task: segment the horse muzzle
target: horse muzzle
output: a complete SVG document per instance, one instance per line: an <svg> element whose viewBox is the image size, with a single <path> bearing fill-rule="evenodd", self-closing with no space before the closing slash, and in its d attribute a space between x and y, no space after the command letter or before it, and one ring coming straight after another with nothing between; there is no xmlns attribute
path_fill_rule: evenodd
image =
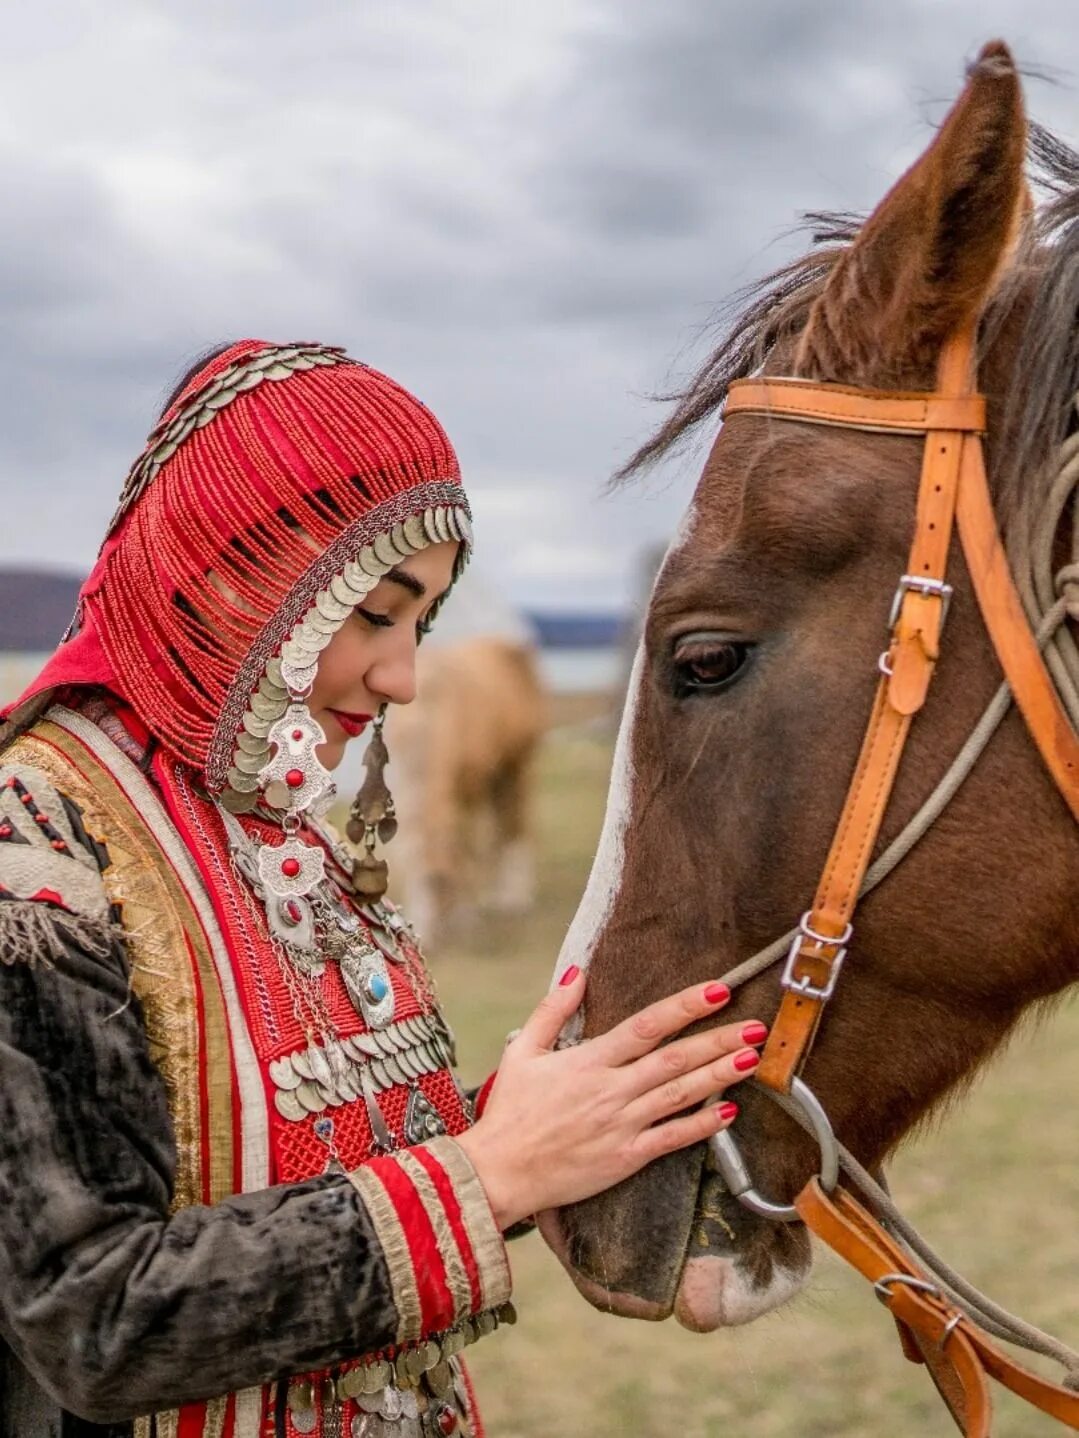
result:
<svg viewBox="0 0 1079 1438"><path fill-rule="evenodd" d="M601 1311L654 1322L673 1316L686 1328L702 1332L746 1323L787 1301L802 1285L810 1269L810 1248L803 1225L771 1221L753 1212L733 1197L713 1160L706 1161L703 1146L661 1161L616 1188L581 1204L539 1215L539 1229L583 1296Z"/></svg>

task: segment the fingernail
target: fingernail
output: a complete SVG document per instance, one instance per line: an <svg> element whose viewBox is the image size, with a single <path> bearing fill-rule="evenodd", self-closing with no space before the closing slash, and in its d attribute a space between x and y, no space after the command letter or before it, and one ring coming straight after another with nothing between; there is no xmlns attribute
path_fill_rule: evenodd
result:
<svg viewBox="0 0 1079 1438"><path fill-rule="evenodd" d="M703 995L708 1004L716 1005L726 1002L730 997L730 990L727 985L717 982L712 982L705 987Z"/></svg>
<svg viewBox="0 0 1079 1438"><path fill-rule="evenodd" d="M719 1118L724 1122L730 1122L737 1116L738 1110L738 1105L733 1102L723 1102L717 1106L717 1113Z"/></svg>
<svg viewBox="0 0 1079 1438"><path fill-rule="evenodd" d="M741 1037L744 1043L756 1045L765 1041L768 1035L768 1027L759 1021L745 1025L741 1032Z"/></svg>
<svg viewBox="0 0 1079 1438"><path fill-rule="evenodd" d="M568 986L576 979L580 972L579 966L573 964L566 969L559 981L560 986Z"/></svg>
<svg viewBox="0 0 1079 1438"><path fill-rule="evenodd" d="M747 1050L738 1054L733 1061L733 1067L740 1072L746 1072L756 1067L760 1061L760 1055L754 1050Z"/></svg>

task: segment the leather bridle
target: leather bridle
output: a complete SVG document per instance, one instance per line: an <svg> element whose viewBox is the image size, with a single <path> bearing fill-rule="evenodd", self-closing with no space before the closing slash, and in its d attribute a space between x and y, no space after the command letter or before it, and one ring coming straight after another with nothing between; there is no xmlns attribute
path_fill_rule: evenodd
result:
<svg viewBox="0 0 1079 1438"><path fill-rule="evenodd" d="M900 393L765 376L731 382L724 410L724 423L744 414L879 433L925 435L911 554L891 607L889 641L879 660L880 677L863 743L812 906L803 917L786 954L780 1007L755 1077L818 1136L823 1156L823 1176L810 1181L790 1206L770 1204L754 1192L733 1140L725 1133L712 1142L717 1163L732 1192L759 1213L782 1219L797 1217L869 1280L896 1320L906 1356L926 1363L957 1424L967 1438L987 1438L991 1414L987 1373L1072 1429L1079 1429L1079 1392L1047 1381L1014 1362L963 1309L954 1304L954 1285L940 1285L872 1214L835 1182L835 1142L823 1111L799 1076L841 972L853 930L853 918L913 719L924 704L937 660L952 590L945 572L953 527L957 528L980 611L1008 685L1042 759L1074 817L1079 820L1079 742L1030 627L1014 582L992 507L984 460L985 398L975 391L973 326L952 337L941 350L934 393Z"/></svg>

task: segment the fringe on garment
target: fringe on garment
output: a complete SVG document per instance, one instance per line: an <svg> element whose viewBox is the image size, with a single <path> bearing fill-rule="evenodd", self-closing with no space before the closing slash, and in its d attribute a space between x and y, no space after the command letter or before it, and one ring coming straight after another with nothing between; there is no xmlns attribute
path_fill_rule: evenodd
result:
<svg viewBox="0 0 1079 1438"><path fill-rule="evenodd" d="M38 963L51 968L72 946L98 958L104 958L111 952L119 931L110 920L76 915L37 901L8 900L0 903L0 963L11 967L19 962L34 968Z"/></svg>

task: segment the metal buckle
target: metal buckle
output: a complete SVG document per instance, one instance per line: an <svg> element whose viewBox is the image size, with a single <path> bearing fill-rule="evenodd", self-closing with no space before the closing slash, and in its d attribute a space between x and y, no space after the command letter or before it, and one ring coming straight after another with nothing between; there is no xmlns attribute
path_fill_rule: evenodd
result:
<svg viewBox="0 0 1079 1438"><path fill-rule="evenodd" d="M942 631L946 621L954 588L943 580L915 575L902 574L893 597L887 625L889 632L894 630L905 595L909 590L931 597L938 597L942 602L942 608L940 626Z"/></svg>
<svg viewBox="0 0 1079 1438"><path fill-rule="evenodd" d="M944 1299L939 1285L913 1275L891 1272L881 1276L873 1285L875 1294L882 1303L887 1305L891 1296L891 1287L897 1283L939 1299Z"/></svg>
<svg viewBox="0 0 1079 1438"><path fill-rule="evenodd" d="M874 1293L883 1305L888 1306L892 1295L891 1290L894 1285L904 1285L909 1288L927 1294L944 1304L946 1296L939 1285L929 1280L912 1275L894 1272L889 1272L882 1275L873 1285ZM943 1352L952 1334L963 1321L967 1314L957 1309L948 1319L937 1342L938 1349Z"/></svg>
<svg viewBox="0 0 1079 1438"><path fill-rule="evenodd" d="M798 932L792 941L780 980L782 988L820 1002L826 1002L832 996L847 953L846 947L853 933L853 926L849 922L841 936L831 936L818 933L808 924L812 911L806 911L799 922ZM819 949L826 947L835 948L827 983L823 987L815 986L807 976L795 977L795 967L805 941L812 943Z"/></svg>

